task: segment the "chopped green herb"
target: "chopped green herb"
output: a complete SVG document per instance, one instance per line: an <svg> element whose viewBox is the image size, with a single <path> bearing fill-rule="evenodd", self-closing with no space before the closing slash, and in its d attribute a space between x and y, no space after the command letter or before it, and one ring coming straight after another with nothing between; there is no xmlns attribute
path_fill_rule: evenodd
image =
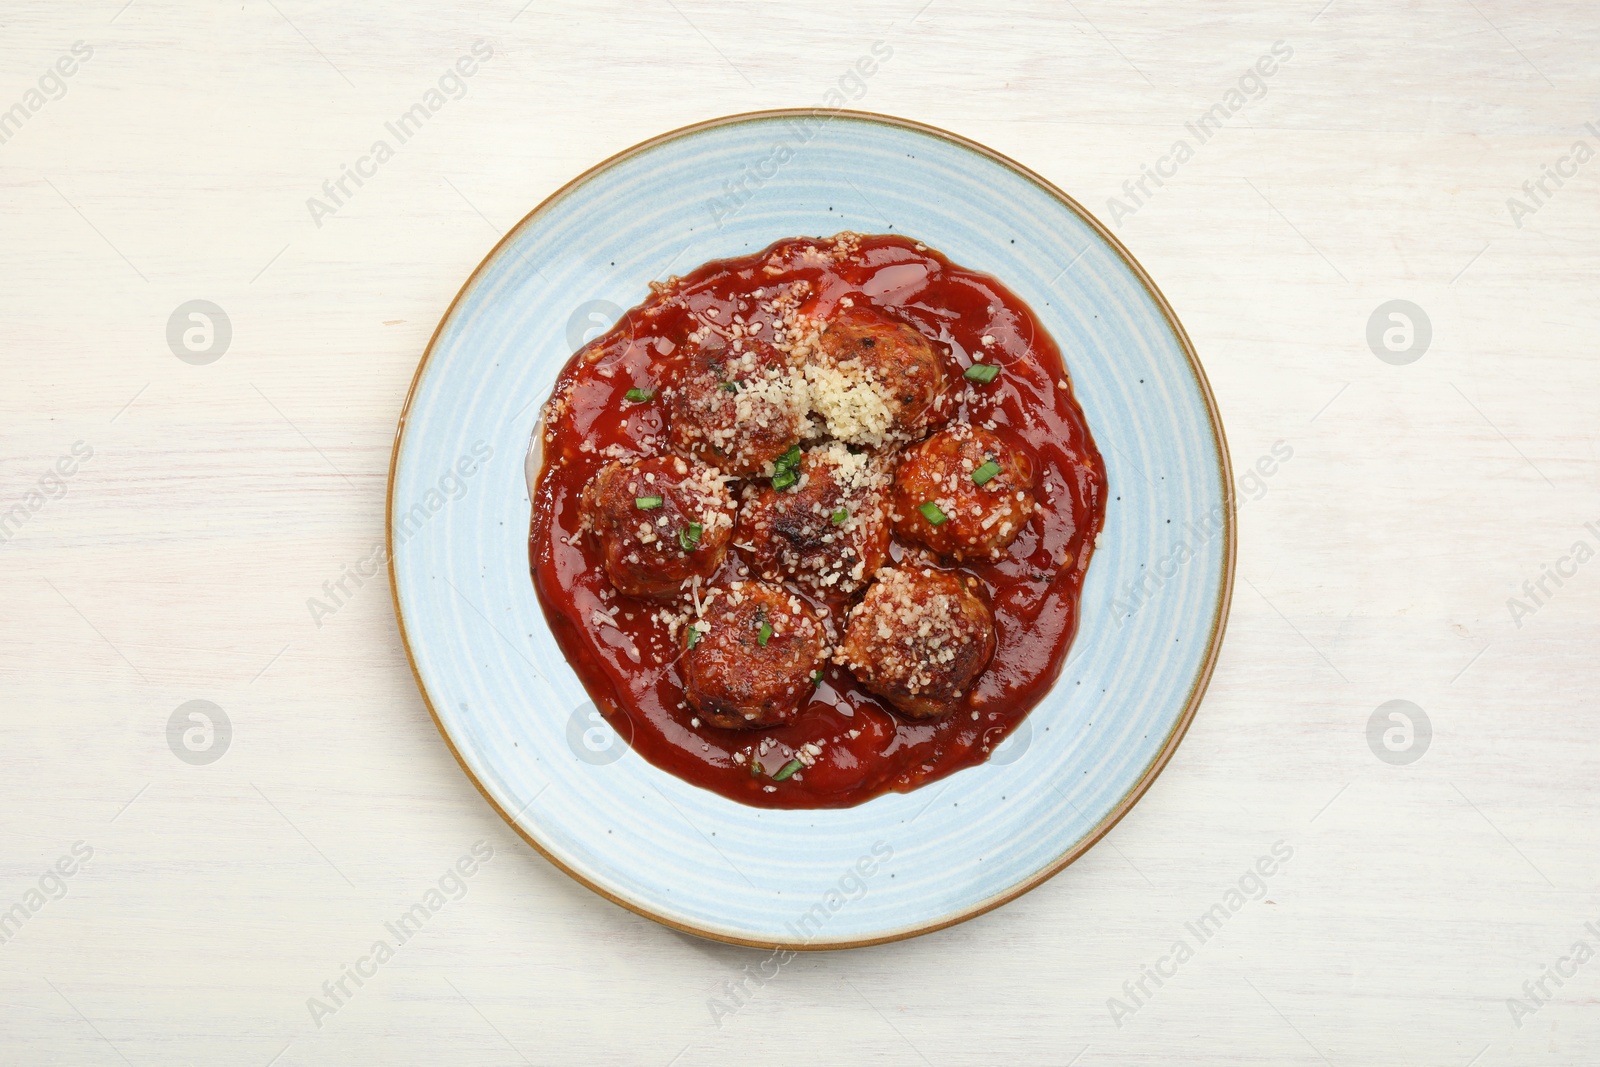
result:
<svg viewBox="0 0 1600 1067"><path fill-rule="evenodd" d="M768 642L773 634L773 630L769 623L763 620L760 624L758 632L758 644L763 648L767 646Z"/></svg>
<svg viewBox="0 0 1600 1067"><path fill-rule="evenodd" d="M783 490L794 484L798 479L798 469L801 459L801 448L796 444L774 461L775 472L771 480L772 487L777 490Z"/></svg>
<svg viewBox="0 0 1600 1067"><path fill-rule="evenodd" d="M999 375L1000 367L993 364L975 363L966 369L963 376L967 379L978 382L985 383L991 382Z"/></svg>
<svg viewBox="0 0 1600 1067"><path fill-rule="evenodd" d="M992 460L987 460L972 472L972 481L976 484L981 486L1000 473L1001 469L999 465Z"/></svg>
<svg viewBox="0 0 1600 1067"><path fill-rule="evenodd" d="M831 519L832 523L836 525L843 524L850 516L848 508L842 507L832 514Z"/></svg>
<svg viewBox="0 0 1600 1067"><path fill-rule="evenodd" d="M625 399L630 402L637 403L647 402L653 399L655 395L653 390L634 388L630 388L625 394Z"/></svg>
<svg viewBox="0 0 1600 1067"><path fill-rule="evenodd" d="M691 625L688 629L687 648L692 650L696 645L700 636L700 632L695 626Z"/></svg>
<svg viewBox="0 0 1600 1067"><path fill-rule="evenodd" d="M802 762L798 759L793 759L783 766L777 773L772 776L772 781L777 782L784 781L803 767Z"/></svg>
<svg viewBox="0 0 1600 1067"><path fill-rule="evenodd" d="M636 497L635 503L638 510L649 510L661 507L663 503L663 498L658 495Z"/></svg>
<svg viewBox="0 0 1600 1067"><path fill-rule="evenodd" d="M811 677L811 681L814 687L820 685L824 676L822 671L819 669L813 671Z"/></svg>
<svg viewBox="0 0 1600 1067"><path fill-rule="evenodd" d="M699 543L703 530L702 523L692 523L685 527L678 530L678 539L683 550L687 552L693 551Z"/></svg>
<svg viewBox="0 0 1600 1067"><path fill-rule="evenodd" d="M932 502L927 502L919 505L919 510L930 523L935 526L939 525L946 521L947 517L937 504Z"/></svg>
<svg viewBox="0 0 1600 1067"><path fill-rule="evenodd" d="M724 391L732 393L739 391L739 384L735 381L725 381L720 383L720 388Z"/></svg>

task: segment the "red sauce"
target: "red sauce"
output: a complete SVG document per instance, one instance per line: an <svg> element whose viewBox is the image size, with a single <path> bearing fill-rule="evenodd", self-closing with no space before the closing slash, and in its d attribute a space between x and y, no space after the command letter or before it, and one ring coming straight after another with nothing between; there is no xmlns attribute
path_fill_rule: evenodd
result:
<svg viewBox="0 0 1600 1067"><path fill-rule="evenodd" d="M547 408L543 462L534 499L530 554L533 580L555 638L601 712L646 760L670 773L742 803L769 808L847 807L888 791L906 792L982 761L1055 684L1076 629L1080 590L1106 506L1105 468L1070 389L1059 350L1029 309L995 278L951 264L943 255L898 235L862 236L856 252L836 262L806 252L832 246L831 240L786 239L753 256L710 262L663 287L570 359L555 387L567 404ZM960 420L992 424L1000 437L1034 457L1039 507L1002 558L951 568L977 578L994 614L998 649L963 707L939 722L903 722L841 667L829 664L814 694L791 723L763 731L735 731L694 724L674 660L681 645L655 617L659 606L621 596L601 597L609 588L595 540L579 530L579 501L586 482L614 455L637 458L666 451L665 404L628 402L628 389L659 391L675 381L687 354L684 338L699 325L761 318L753 291L803 277L813 286L804 312L826 318L844 297L878 305L944 344ZM823 740L823 755L802 773L774 782L801 744ZM1003 369L993 382L981 385L961 379L976 354ZM736 580L743 561L736 545L713 582ZM590 622L595 610L618 605L615 628ZM751 760L735 762L733 752L759 750L763 737L773 742ZM895 561L912 553L896 541L890 552ZM829 623L843 619L835 604Z"/></svg>

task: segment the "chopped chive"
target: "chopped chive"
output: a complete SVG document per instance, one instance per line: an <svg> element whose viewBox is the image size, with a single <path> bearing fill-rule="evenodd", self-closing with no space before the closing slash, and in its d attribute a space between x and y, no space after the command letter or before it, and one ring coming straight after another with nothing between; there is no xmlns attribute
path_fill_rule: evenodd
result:
<svg viewBox="0 0 1600 1067"><path fill-rule="evenodd" d="M812 671L811 680L814 687L820 685L823 679L823 673L820 669Z"/></svg>
<svg viewBox="0 0 1600 1067"><path fill-rule="evenodd" d="M919 510L930 523L935 526L939 525L946 521L947 517L937 504L932 502L925 502L919 506Z"/></svg>
<svg viewBox="0 0 1600 1067"><path fill-rule="evenodd" d="M842 524L849 519L850 515L848 508L842 507L832 514L831 519L832 523L836 525Z"/></svg>
<svg viewBox="0 0 1600 1067"><path fill-rule="evenodd" d="M991 382L999 375L1000 367L994 364L974 363L966 369L963 376L967 379L983 383Z"/></svg>
<svg viewBox="0 0 1600 1067"><path fill-rule="evenodd" d="M661 507L663 503L663 498L658 495L653 495L649 496L640 496L635 499L636 508L640 510L649 510Z"/></svg>
<svg viewBox="0 0 1600 1067"><path fill-rule="evenodd" d="M783 781L791 776L797 771L801 769L803 765L799 759L793 759L783 766L777 773L772 776L772 781L777 782Z"/></svg>
<svg viewBox="0 0 1600 1067"><path fill-rule="evenodd" d="M773 629L766 621L762 621L758 631L758 642L761 647L766 647L773 633Z"/></svg>
<svg viewBox="0 0 1600 1067"><path fill-rule="evenodd" d="M655 395L653 390L634 388L629 388L625 394L625 399L630 402L637 403L647 402L653 399Z"/></svg>
<svg viewBox="0 0 1600 1067"><path fill-rule="evenodd" d="M775 472L771 480L772 487L777 490L782 490L794 484L798 479L798 469L801 459L801 448L796 444L774 461Z"/></svg>
<svg viewBox="0 0 1600 1067"><path fill-rule="evenodd" d="M700 631L695 626L691 625L688 630L687 649L693 649L696 645L700 635Z"/></svg>
<svg viewBox="0 0 1600 1067"><path fill-rule="evenodd" d="M693 551L697 547L703 531L703 526L699 523L692 523L685 527L678 530L678 539L682 548L687 552Z"/></svg>
<svg viewBox="0 0 1600 1067"><path fill-rule="evenodd" d="M974 483L981 486L1000 473L1001 469L999 465L992 460L986 460L983 464L974 470L971 476Z"/></svg>

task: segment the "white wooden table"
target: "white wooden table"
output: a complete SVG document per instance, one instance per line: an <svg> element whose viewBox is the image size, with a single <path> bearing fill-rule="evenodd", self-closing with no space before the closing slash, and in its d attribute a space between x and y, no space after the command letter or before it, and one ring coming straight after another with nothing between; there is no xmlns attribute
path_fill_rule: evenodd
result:
<svg viewBox="0 0 1600 1067"><path fill-rule="evenodd" d="M1594 649L1600 630L1600 496L1596 491L1598 162L1563 161L1577 140L1600 149L1600 22L1583 2L1302 0L1247 14L1238 4L930 3L418 3L0 2L0 492L4 609L0 614L0 1062L23 1064L1042 1064L1592 1064L1600 1058L1600 962L1572 957L1574 941L1600 951ZM820 103L877 40L894 51L850 103L960 131L1032 166L1106 217L1171 298L1211 373L1240 477L1278 445L1293 455L1246 489L1237 592L1219 672L1178 758L1107 842L1045 887L978 921L902 944L797 959L718 1026L707 1006L763 955L678 935L596 898L520 844L457 769L413 688L382 576L318 621L306 604L382 538L384 484L396 415L423 345L460 283L498 236L548 193L597 160L658 132L720 113ZM333 205L323 191L480 39L491 52L429 121ZM343 973L480 840L494 851L452 902L358 985ZM214 362L176 357L168 318L193 299L222 308L232 336ZM1429 347L1412 363L1367 340L1369 318L1389 300L1411 301L1432 324ZM1368 721L1389 700L1410 700L1431 723L1431 741L1380 760ZM1278 844L1293 855L1203 944L1188 929ZM191 734L192 763L169 746L169 719L194 699L220 707L232 730ZM1230 90L1281 41L1273 73ZM1219 104L1203 140L1185 127Z"/></svg>

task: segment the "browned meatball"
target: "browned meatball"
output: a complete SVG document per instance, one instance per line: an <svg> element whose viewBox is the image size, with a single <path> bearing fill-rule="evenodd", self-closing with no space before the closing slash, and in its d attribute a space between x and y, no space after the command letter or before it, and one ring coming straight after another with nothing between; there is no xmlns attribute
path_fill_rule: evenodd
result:
<svg viewBox="0 0 1600 1067"><path fill-rule="evenodd" d="M602 468L585 489L581 503L583 528L591 530L601 543L607 577L620 593L641 597L667 599L680 595L685 580L710 577L722 564L731 538L734 504L721 476L703 465L675 457L654 457L634 462L613 461Z"/></svg>
<svg viewBox="0 0 1600 1067"><path fill-rule="evenodd" d="M991 431L960 422L904 450L897 466L893 499L894 530L898 535L952 559L996 558L1010 545L1034 511L1034 467L1030 455L1005 443Z"/></svg>
<svg viewBox="0 0 1600 1067"><path fill-rule="evenodd" d="M813 410L826 421L830 435L851 443L875 448L920 437L931 427L946 422L951 402L945 391L946 376L942 360L933 343L918 330L868 305L843 306L823 327L817 352L806 367Z"/></svg>
<svg viewBox="0 0 1600 1067"><path fill-rule="evenodd" d="M786 355L766 341L745 337L730 341L713 334L695 348L670 398L669 437L674 450L700 459L726 473L741 478L772 471L772 463L809 434L813 426L808 415L808 393L804 376Z"/></svg>
<svg viewBox="0 0 1600 1067"><path fill-rule="evenodd" d="M727 728L753 728L774 726L792 719L814 690L813 676L823 661L824 630L807 605L797 595L765 582L743 581L708 591L703 618L689 626L690 643L681 660L687 702L711 725Z"/></svg>
<svg viewBox="0 0 1600 1067"><path fill-rule="evenodd" d="M860 604L850 611L844 640L832 659L851 670L867 689L888 700L906 719L921 720L941 717L958 707L994 653L996 642L992 615L987 605L956 574L927 568L882 570Z"/></svg>
<svg viewBox="0 0 1600 1067"><path fill-rule="evenodd" d="M795 482L778 490L770 480L745 485L734 539L763 578L772 581L787 578L820 596L851 595L864 586L887 557L890 536L888 494L891 478L886 461L866 454L853 454L843 443L834 441L802 453Z"/></svg>

